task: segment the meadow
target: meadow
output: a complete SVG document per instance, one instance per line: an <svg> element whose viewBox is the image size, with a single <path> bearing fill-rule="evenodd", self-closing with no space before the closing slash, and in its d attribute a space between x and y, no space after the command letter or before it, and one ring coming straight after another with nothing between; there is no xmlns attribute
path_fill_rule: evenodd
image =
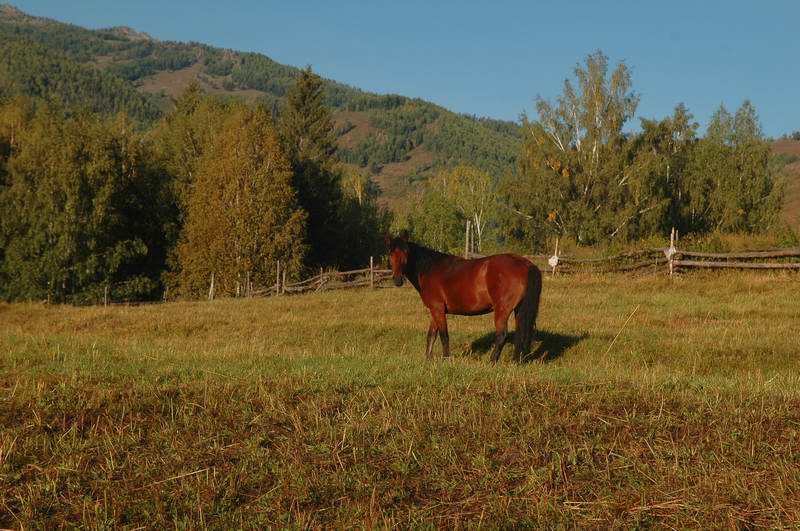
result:
<svg viewBox="0 0 800 531"><path fill-rule="evenodd" d="M535 353L523 364L510 361L510 343L497 367L487 362L494 335L491 317L449 317L453 360L423 361L428 316L413 288L363 289L264 299L234 299L125 307L75 307L28 304L0 305L0 527L31 529L65 525L89 528L364 528L561 527L618 528L646 527L715 528L786 527L800 523L800 310L797 274L690 274L678 277L586 276L545 278Z"/></svg>

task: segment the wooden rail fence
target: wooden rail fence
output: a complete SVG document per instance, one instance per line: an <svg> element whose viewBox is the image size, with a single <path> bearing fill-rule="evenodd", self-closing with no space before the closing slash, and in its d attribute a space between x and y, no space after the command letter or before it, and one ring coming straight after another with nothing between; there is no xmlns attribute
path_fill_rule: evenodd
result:
<svg viewBox="0 0 800 531"><path fill-rule="evenodd" d="M800 248L791 248L723 253L689 251L677 249L678 233L674 228L671 233L669 247L651 248L623 253L611 256L592 258L580 258L560 255L557 239L553 255L527 255L526 257L552 274L563 273L591 272L598 273L623 272L649 270L654 273L667 272L670 276L680 269L698 268L705 269L752 269L775 270L800 270ZM475 258L482 256L476 253L465 253L465 256Z"/></svg>
<svg viewBox="0 0 800 531"><path fill-rule="evenodd" d="M677 248L678 232L672 229L669 247L650 248L622 253L610 256L582 258L560 254L558 239L552 255L545 254L525 255L529 259L551 275L585 272L589 273L642 272L673 275L676 271L693 268L708 269L727 269L800 270L800 248L791 248L724 253L688 251ZM321 271L317 275L299 281L287 282L286 273L279 262L274 285L260 289L253 289L248 278L244 296L270 296L362 287L382 287L391 277L391 270L377 268L372 256L369 267L348 271ZM466 244L464 257L477 258L484 256L470 251L471 246ZM209 299L213 299L215 290L213 274L209 290Z"/></svg>
<svg viewBox="0 0 800 531"><path fill-rule="evenodd" d="M559 254L558 241L553 255L544 254L526 255L529 260L542 267L543 271L553 274L630 272L634 271L673 275L678 270L694 268L709 269L731 269L800 270L800 248L792 248L724 253L685 251L677 248L677 232L672 231L669 247L650 248L601 257L579 258ZM322 271L316 276L287 284L285 275L278 274L276 284L267 288L251 291L253 296L265 296L364 287L379 287L391 278L391 270L375 268L371 257L370 267L349 271ZM478 258L482 255L465 250L465 257Z"/></svg>

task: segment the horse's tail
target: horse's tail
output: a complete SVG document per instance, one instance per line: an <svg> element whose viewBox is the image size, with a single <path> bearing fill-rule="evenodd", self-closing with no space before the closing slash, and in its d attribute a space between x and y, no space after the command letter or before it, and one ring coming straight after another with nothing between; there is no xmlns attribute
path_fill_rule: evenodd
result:
<svg viewBox="0 0 800 531"><path fill-rule="evenodd" d="M514 342L516 354L520 359L529 353L534 334L536 320L538 312L540 297L542 286L542 276L540 271L537 266L530 264L528 271L528 280L525 294L516 309L517 317L517 325L514 336Z"/></svg>

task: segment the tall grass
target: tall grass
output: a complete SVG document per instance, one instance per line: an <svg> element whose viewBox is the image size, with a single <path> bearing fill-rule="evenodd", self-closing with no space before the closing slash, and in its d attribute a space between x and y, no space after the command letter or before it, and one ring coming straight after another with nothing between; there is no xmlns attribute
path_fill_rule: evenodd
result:
<svg viewBox="0 0 800 531"><path fill-rule="evenodd" d="M24 528L52 527L64 522L89 528L183 527L199 528L312 527L605 527L781 527L800 520L800 369L797 276L734 274L675 278L583 277L545 279L537 347L527 363L510 363L510 345L498 367L487 364L494 331L491 317L449 317L453 361L426 363L423 358L428 315L412 289L355 290L304 296L131 307L87 308L0 305L0 525Z"/></svg>

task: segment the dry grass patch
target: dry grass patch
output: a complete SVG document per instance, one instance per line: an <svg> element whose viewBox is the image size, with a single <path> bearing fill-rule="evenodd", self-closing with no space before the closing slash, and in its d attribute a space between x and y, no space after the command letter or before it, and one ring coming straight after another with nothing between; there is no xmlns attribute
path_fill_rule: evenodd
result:
<svg viewBox="0 0 800 531"><path fill-rule="evenodd" d="M796 275L689 275L678 279L615 277L546 278L536 363L487 365L493 327L490 316L450 319L453 362L423 362L426 314L412 289L358 290L283 298L105 308L48 307L36 305L0 305L0 525L38 529L64 521L86 527L323 527L560 527L782 527L800 520L800 406Z"/></svg>

